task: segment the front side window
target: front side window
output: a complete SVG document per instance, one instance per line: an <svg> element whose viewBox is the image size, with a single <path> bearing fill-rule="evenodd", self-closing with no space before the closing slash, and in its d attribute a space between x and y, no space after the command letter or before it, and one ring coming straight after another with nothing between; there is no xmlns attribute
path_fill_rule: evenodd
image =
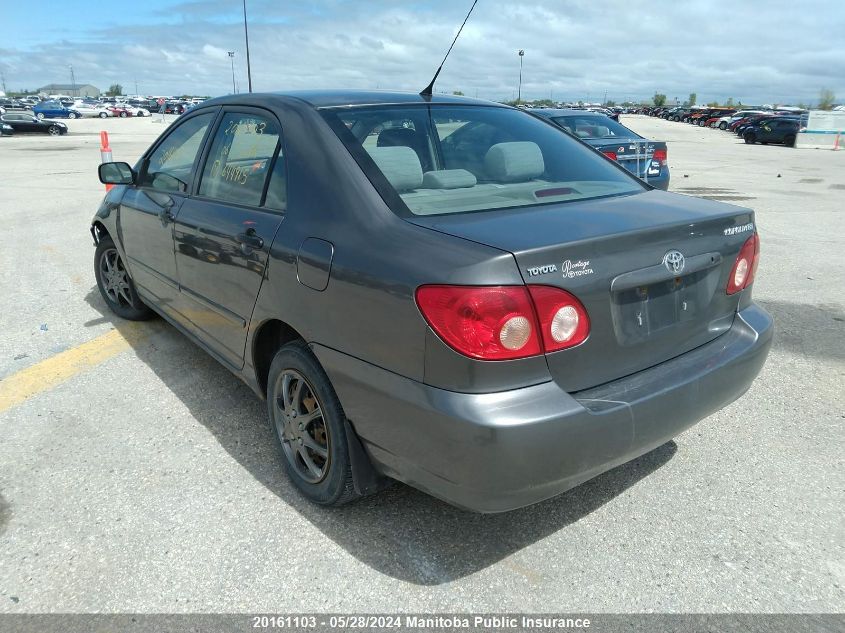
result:
<svg viewBox="0 0 845 633"><path fill-rule="evenodd" d="M639 181L553 126L519 110L484 106L413 105L409 106L369 106L323 110L322 114L394 211L401 215L436 215L519 207L636 193L646 189Z"/></svg>
<svg viewBox="0 0 845 633"><path fill-rule="evenodd" d="M215 114L210 112L192 118L178 125L153 152L146 161L141 180L139 185L174 193L186 193L197 156L207 129L213 120Z"/></svg>
<svg viewBox="0 0 845 633"><path fill-rule="evenodd" d="M215 135L204 169L199 189L199 195L223 201L253 206L261 205L265 184L270 173L276 151L280 144L281 131L279 125L272 117L246 113L229 112L224 115Z"/></svg>

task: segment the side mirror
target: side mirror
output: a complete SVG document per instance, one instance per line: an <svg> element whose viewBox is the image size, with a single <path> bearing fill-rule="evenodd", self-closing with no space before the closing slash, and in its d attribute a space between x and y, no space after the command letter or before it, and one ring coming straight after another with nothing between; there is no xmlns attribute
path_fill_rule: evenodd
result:
<svg viewBox="0 0 845 633"><path fill-rule="evenodd" d="M124 185L133 185L135 180L135 175L129 164L125 162L111 162L105 163L99 165L98 170L99 179L103 184Z"/></svg>

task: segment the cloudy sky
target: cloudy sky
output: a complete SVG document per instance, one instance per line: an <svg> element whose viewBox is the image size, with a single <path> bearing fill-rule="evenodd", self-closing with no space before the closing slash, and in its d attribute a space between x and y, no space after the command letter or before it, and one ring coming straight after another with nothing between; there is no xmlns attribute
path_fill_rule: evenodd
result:
<svg viewBox="0 0 845 633"><path fill-rule="evenodd" d="M814 103L823 87L833 90L841 103L845 98L845 0L733 0L726 2L691 0L601 0L481 0L442 72L436 89L496 100L515 98L519 72L518 48L525 49L522 98L552 97L557 100L643 99L657 91L682 100L696 91L699 103L731 97L744 103ZM237 88L247 90L241 0L149 0L102 3L89 0L43 0L37 3L6 2L0 18L0 67L8 90L34 89L48 83L70 83L70 64L77 83L91 83L104 90L112 83L122 83L126 92L156 95L185 93L217 95L233 91L228 51L235 51ZM472 0L387 1L371 0L247 0L253 82L255 91L333 87L419 90L428 83Z"/></svg>

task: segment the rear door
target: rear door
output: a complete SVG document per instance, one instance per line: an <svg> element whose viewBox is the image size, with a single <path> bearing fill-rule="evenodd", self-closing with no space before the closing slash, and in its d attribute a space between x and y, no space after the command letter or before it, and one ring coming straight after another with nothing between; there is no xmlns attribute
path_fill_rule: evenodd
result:
<svg viewBox="0 0 845 633"><path fill-rule="evenodd" d="M142 162L138 185L127 189L121 202L119 217L119 227L129 269L136 284L142 292L153 298L157 306L168 312L178 292L178 285L173 243L173 223L188 193L203 142L218 111L212 110L187 119L174 126L171 132L158 143Z"/></svg>
<svg viewBox="0 0 845 633"><path fill-rule="evenodd" d="M285 156L282 147L281 124L271 112L259 108L229 107L224 109L206 155L194 196L184 202L175 224L176 263L181 290L177 308L204 341L225 360L237 367L242 366L248 324L267 267L269 248L282 221L286 202Z"/></svg>

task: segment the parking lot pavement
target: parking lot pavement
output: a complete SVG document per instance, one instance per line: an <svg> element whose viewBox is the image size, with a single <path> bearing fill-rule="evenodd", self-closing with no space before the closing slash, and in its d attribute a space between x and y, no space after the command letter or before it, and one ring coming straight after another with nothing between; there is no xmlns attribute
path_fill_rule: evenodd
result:
<svg viewBox="0 0 845 633"><path fill-rule="evenodd" d="M147 119L70 122L67 136L0 138L0 298L0 612L381 611L841 611L845 600L843 433L845 380L845 153L745 145L730 134L643 117L623 116L623 122L649 137L668 141L673 191L736 202L756 209L763 252L754 295L776 318L777 338L764 371L746 396L655 451L548 502L504 515L468 515L402 485L339 510L311 506L287 483L262 404L233 376L161 321L130 325L109 314L95 287L88 222L104 191L96 178L98 130L109 129L115 159L133 162L164 127Z"/></svg>

